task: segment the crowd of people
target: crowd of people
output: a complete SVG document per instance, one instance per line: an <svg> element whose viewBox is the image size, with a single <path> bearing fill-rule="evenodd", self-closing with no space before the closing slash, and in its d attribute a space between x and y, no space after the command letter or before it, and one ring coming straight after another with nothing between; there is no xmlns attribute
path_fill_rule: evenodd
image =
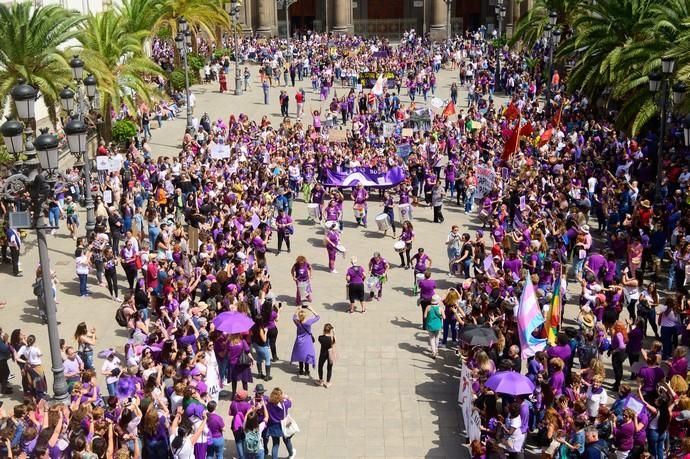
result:
<svg viewBox="0 0 690 459"><path fill-rule="evenodd" d="M293 458L291 400L280 388L266 389L278 357L277 338L282 306L272 288L267 252L294 252L295 339L290 358L299 377L318 373L316 384L329 388L337 359L335 329L312 308L312 265L290 241L298 227L291 217L295 200L307 202L311 218L325 224L324 249L330 273L345 277L351 312L365 313L367 299L383 300L388 271L412 269L414 290L434 360L444 346L457 348L461 364L471 369L475 409L481 412L481 438L471 442L472 458L519 457L527 444L541 449L543 458L684 457L690 453L690 396L687 379L689 257L687 188L690 177L681 131L672 123L658 197L654 189L657 137L651 132L632 138L618 132L610 118L593 113L590 101L526 65L532 53L501 49L501 75L495 75L495 51L480 33L470 33L436 44L411 30L396 47L383 40L312 34L293 41L245 39L241 52L261 63L263 87L307 79L337 120L312 109L294 118L287 108L280 126L238 114L214 121L204 114L184 136L178 157L155 157L145 142L131 144L118 169L104 173L96 204L97 225L92 238L77 237L75 257L81 295L88 296L91 288L106 288L118 306L115 321L129 333L123 351L99 349L99 332L84 322L74 331L75 345L62 348L70 399L66 404L49 404L40 347L20 329L0 334L0 383L5 394L11 392L9 359L19 365L24 402L3 410L0 431L2 457L103 457L186 458L225 457L223 438L231 432L239 458L278 457L281 440ZM379 199L400 255L400 266L375 253L363 264L353 256L344 274L338 274L345 206L352 206L358 225L366 226ZM428 208L437 224L443 224L442 205L454 205L473 215L481 228L471 232L453 224L445 241L447 274L454 287L441 292L430 270L433 261L416 239L413 214ZM579 310L576 320L562 320L549 346L535 350L524 340L516 313L532 285L543 316L553 317L553 304ZM349 172L358 167L383 172L402 167L405 179L385 189L327 186L330 171ZM522 373L533 383L533 392L513 395L488 388L486 381L501 370ZM364 72L392 75L379 95L360 87L352 76ZM55 195L52 205L69 216L70 203L81 198L78 187ZM441 94L435 83L442 65L458 75L447 94ZM436 95L459 105L436 112L419 101ZM230 416L216 411L223 388L229 387ZM545 81L553 86L553 105L545 107L539 98ZM474 345L467 333L479 329L493 338ZM501 87L510 100L498 108L492 96ZM550 334L547 323L530 331L533 339ZM465 110L457 100L459 87L469 93ZM346 130L345 138L333 136L338 126ZM430 119L424 126L414 121L425 114ZM12 248L13 233L2 242ZM94 352L104 361L97 369ZM53 286L40 294L56 294ZM610 360L613 378L605 370Z"/></svg>

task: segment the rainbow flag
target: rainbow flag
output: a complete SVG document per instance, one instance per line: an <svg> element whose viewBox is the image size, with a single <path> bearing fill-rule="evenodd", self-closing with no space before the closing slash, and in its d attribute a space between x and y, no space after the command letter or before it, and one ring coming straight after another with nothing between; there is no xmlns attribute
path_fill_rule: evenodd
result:
<svg viewBox="0 0 690 459"><path fill-rule="evenodd" d="M547 340L543 338L537 338L533 336L533 332L542 325L545 321L540 309L536 296L536 292L529 276L528 275L520 300L516 313L521 350L521 355L522 359L526 359L535 355L536 352L544 350L546 346Z"/></svg>
<svg viewBox="0 0 690 459"><path fill-rule="evenodd" d="M561 285L562 284L560 276L556 278L554 283L553 294L548 314L548 320L546 321L547 335L547 339L551 345L555 345L556 341L556 337L558 333L560 325L561 310L562 306Z"/></svg>

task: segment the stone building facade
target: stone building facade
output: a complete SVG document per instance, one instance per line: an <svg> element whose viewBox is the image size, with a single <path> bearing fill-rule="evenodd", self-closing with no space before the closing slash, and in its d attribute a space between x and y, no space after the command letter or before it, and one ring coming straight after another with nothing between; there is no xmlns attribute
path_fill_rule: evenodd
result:
<svg viewBox="0 0 690 459"><path fill-rule="evenodd" d="M441 38L446 36L449 23L453 34L469 29L476 29L484 24L491 32L497 24L495 10L496 0L298 0L289 5L289 24L292 33L303 30L346 32L364 35L385 36L393 40L398 39L404 31L412 28L421 32L429 32L436 38ZM288 33L284 0L242 0L241 18L246 32L269 36L277 35L284 36ZM510 37L516 20L529 9L534 0L504 0L507 10L504 30Z"/></svg>

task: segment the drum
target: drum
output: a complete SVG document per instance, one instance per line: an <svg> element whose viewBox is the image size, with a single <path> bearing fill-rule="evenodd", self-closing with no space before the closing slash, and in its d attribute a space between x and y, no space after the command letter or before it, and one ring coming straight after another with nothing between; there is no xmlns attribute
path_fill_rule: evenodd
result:
<svg viewBox="0 0 690 459"><path fill-rule="evenodd" d="M382 213L375 218L377 226L380 231L386 231L391 228L390 227L390 223L388 215L384 213Z"/></svg>
<svg viewBox="0 0 690 459"><path fill-rule="evenodd" d="M380 280L379 276L371 276L366 279L364 286L365 290L365 293L369 294L372 293L377 293L380 281Z"/></svg>
<svg viewBox="0 0 690 459"><path fill-rule="evenodd" d="M408 221L412 221L412 208L410 204L400 204L398 207L401 222Z"/></svg>
<svg viewBox="0 0 690 459"><path fill-rule="evenodd" d="M329 230L334 227L337 228L338 226L338 222L336 221L326 221L324 224L324 228L325 226L326 230Z"/></svg>
<svg viewBox="0 0 690 459"><path fill-rule="evenodd" d="M336 250L341 253L344 254L346 251L345 245L339 244L336 246Z"/></svg>
<svg viewBox="0 0 690 459"><path fill-rule="evenodd" d="M394 250L399 253L400 253L404 252L405 248L406 245L404 241L400 240L399 240L394 243Z"/></svg>
<svg viewBox="0 0 690 459"><path fill-rule="evenodd" d="M310 288L309 287L309 282L307 281L302 281L297 283L297 286L299 294L301 300L305 300L309 295Z"/></svg>
<svg viewBox="0 0 690 459"><path fill-rule="evenodd" d="M319 210L319 204L317 203L311 203L307 205L308 215L309 220L317 221L320 219Z"/></svg>
<svg viewBox="0 0 690 459"><path fill-rule="evenodd" d="M355 204L353 207L354 215L356 219L361 219L363 218L365 214L365 210L363 205L359 204Z"/></svg>

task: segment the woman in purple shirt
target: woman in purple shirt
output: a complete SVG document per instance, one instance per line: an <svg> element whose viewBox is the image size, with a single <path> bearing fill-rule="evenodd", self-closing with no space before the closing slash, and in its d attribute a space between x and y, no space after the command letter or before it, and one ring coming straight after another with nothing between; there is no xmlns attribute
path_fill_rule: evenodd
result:
<svg viewBox="0 0 690 459"><path fill-rule="evenodd" d="M338 252L338 247L340 243L340 234L336 227L337 225L336 223L332 223L330 228L326 236L325 240L329 263L329 271L332 273L337 273L335 266L335 262L336 256Z"/></svg>
<svg viewBox="0 0 690 459"><path fill-rule="evenodd" d="M214 401L210 401L207 405L208 415L206 424L209 430L209 442L207 452L207 459L223 459L224 443L223 433L225 426L223 418L219 415L215 413L218 404Z"/></svg>
<svg viewBox="0 0 690 459"><path fill-rule="evenodd" d="M559 357L555 357L550 359L549 363L551 376L549 380L549 384L553 393L554 397L558 397L562 395L565 382L565 377L563 372L564 364L563 360Z"/></svg>
<svg viewBox="0 0 690 459"><path fill-rule="evenodd" d="M415 234L413 230L412 224L407 220L402 223L402 227L401 234L399 240L405 242L405 247L403 252L399 252L401 263L401 267L404 267L405 269L409 269L411 265L411 259L410 254L412 247L412 243L415 237ZM406 257L406 263L404 257Z"/></svg>
<svg viewBox="0 0 690 459"><path fill-rule="evenodd" d="M289 397L279 388L274 388L270 395L268 404L266 405L268 413L267 428L266 427L267 434L272 440L272 458L278 458L280 442L281 437L288 450L289 457L293 457L295 452L292 445L291 437L286 437L283 432L281 422L288 414L288 410L292 407L292 403Z"/></svg>
<svg viewBox="0 0 690 459"><path fill-rule="evenodd" d="M244 352L250 353L251 351L249 344L245 340L241 338L240 334L231 334L227 346L228 371L229 375L228 378L231 383L232 389L232 393L235 395L238 381L242 382L242 386L245 391L248 389L248 383L252 382L251 365L241 364L239 363L240 355Z"/></svg>
<svg viewBox="0 0 690 459"><path fill-rule="evenodd" d="M304 300L311 302L311 297L312 289L311 285L312 269L305 256L300 255L297 258L291 270L291 275L297 286L296 299L296 305L301 305L303 299L300 292L304 290L305 296Z"/></svg>
<svg viewBox="0 0 690 459"><path fill-rule="evenodd" d="M290 253L291 249L290 244L290 236L294 233L293 221L291 217L286 213L284 209L281 209L278 216L275 221L277 229L278 241L278 253L281 253L283 243L284 241L287 248L287 252Z"/></svg>
<svg viewBox="0 0 690 459"><path fill-rule="evenodd" d="M625 325L620 321L616 321L611 328L611 349L610 349L615 382L612 388L614 391L618 391L623 375L623 366L626 356L625 348L628 342L628 334Z"/></svg>
<svg viewBox="0 0 690 459"><path fill-rule="evenodd" d="M366 276L366 270L357 263L357 258L353 256L351 259L351 265L346 274L347 289L350 306L349 313L355 313L355 301L359 302L361 308L361 312L365 314L366 310L364 303L364 280Z"/></svg>
<svg viewBox="0 0 690 459"><path fill-rule="evenodd" d="M435 281L431 279L431 271L428 270L424 272L424 278L418 282L418 284L420 295L418 302L422 310L422 329L426 329L426 310L435 294L436 285Z"/></svg>
<svg viewBox="0 0 690 459"><path fill-rule="evenodd" d="M315 367L316 363L315 349L314 345L315 339L311 331L312 325L320 319L319 314L318 316L310 306L303 306L293 317L293 323L295 324L297 333L293 347L290 362L299 362L299 375L303 375L310 376L310 365ZM307 312L311 312L313 316L307 320Z"/></svg>

